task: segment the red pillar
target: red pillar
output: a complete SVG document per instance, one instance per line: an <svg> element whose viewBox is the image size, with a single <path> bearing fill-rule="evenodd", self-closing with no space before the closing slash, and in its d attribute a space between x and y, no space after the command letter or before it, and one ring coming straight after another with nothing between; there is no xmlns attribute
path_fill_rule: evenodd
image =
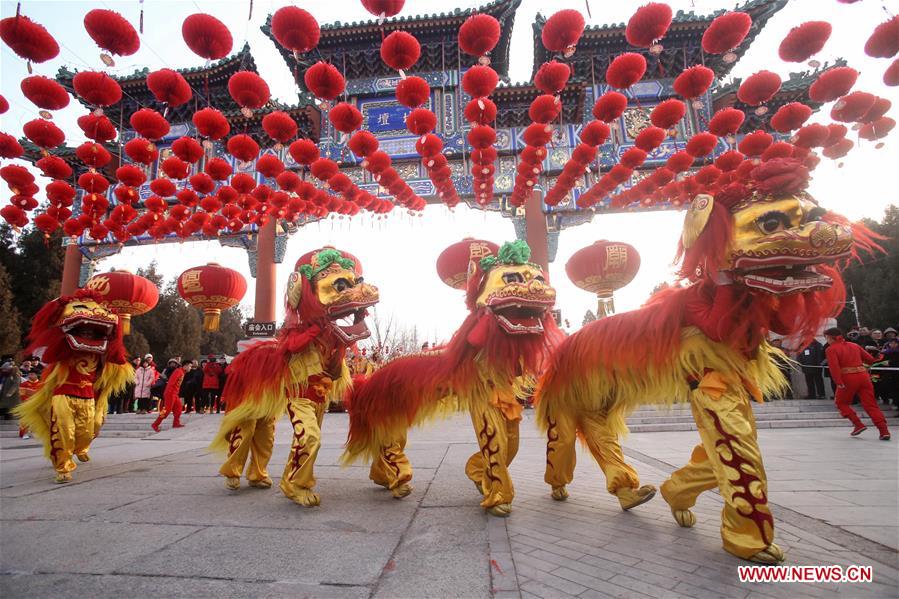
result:
<svg viewBox="0 0 899 599"><path fill-rule="evenodd" d="M258 322L274 322L276 318L276 280L275 245L276 220L272 219L260 229L257 240L257 255L255 301L255 307L254 320Z"/></svg>
<svg viewBox="0 0 899 599"><path fill-rule="evenodd" d="M540 191L533 191L528 197L525 205L526 215L526 240L531 250L531 261L541 266L548 276L548 234L545 216L542 209L542 200Z"/></svg>
<svg viewBox="0 0 899 599"><path fill-rule="evenodd" d="M70 295L79 287L80 273L82 262L82 255L76 243L65 246L65 252L60 295Z"/></svg>

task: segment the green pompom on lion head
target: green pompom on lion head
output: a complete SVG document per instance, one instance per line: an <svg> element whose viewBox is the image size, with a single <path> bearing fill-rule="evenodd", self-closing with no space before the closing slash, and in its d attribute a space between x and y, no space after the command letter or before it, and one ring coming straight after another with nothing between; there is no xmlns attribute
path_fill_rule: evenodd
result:
<svg viewBox="0 0 899 599"><path fill-rule="evenodd" d="M355 264L353 260L343 257L339 251L335 249L328 248L322 250L313 256L312 262L317 266L305 264L299 267L299 272L310 281L318 274L326 269L332 264L336 263L343 268L350 270L355 269Z"/></svg>
<svg viewBox="0 0 899 599"><path fill-rule="evenodd" d="M519 265L528 264L530 259L531 251L526 242L522 240L516 240L503 244L496 255L485 256L480 262L481 267L485 272L500 264L511 265Z"/></svg>

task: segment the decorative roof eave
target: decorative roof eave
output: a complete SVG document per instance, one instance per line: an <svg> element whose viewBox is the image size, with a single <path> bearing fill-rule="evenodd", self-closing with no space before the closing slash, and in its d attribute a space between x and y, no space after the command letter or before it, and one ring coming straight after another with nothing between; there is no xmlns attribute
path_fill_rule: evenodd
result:
<svg viewBox="0 0 899 599"><path fill-rule="evenodd" d="M181 69L175 69L178 73L182 74L192 87L195 95L207 93L203 91L207 80L219 81L240 70L258 71L248 43L245 43L240 51L207 66ZM150 68L146 67L129 75L121 76L109 75L112 79L116 80L125 92L132 97L136 96L148 98L144 104L158 104L146 85L146 79L150 72ZM63 66L59 68L55 79L73 96L84 106L91 109L95 108L75 93L73 83L73 77L79 72ZM108 110L114 110L127 100L127 96L121 102L108 108Z"/></svg>
<svg viewBox="0 0 899 599"><path fill-rule="evenodd" d="M757 35L761 32L768 20L785 6L788 0L749 0L741 6L734 7L734 11L747 12L753 19L752 27L744 40L733 52L738 59L730 63L725 63L720 56L706 55L705 64L714 70L720 78L729 73L749 48ZM625 23L587 26L578 46L582 51L592 46L609 45L611 41L619 51L629 50L636 51L637 49L629 45L625 38ZM692 34L700 37L714 18L729 11L725 8L706 15L697 15L692 11L686 12L679 10L674 16L667 35L688 36ZM542 63L552 59L553 55L542 44L541 36L546 20L539 12L533 24L534 42L534 73Z"/></svg>
<svg viewBox="0 0 899 599"><path fill-rule="evenodd" d="M522 0L496 0L479 8L457 9L452 12L429 15L395 17L384 21L383 25L379 26L376 20L344 24L339 22L322 25L319 46L313 51L295 56L276 41L271 31L271 14L260 29L274 43L289 69L293 72L297 64L308 65L322 58L322 50L339 50L350 38L354 42L369 42L374 45L380 44L382 36L396 30L407 30L420 35L431 32L436 34L447 31L453 32L453 40L460 25L468 16L481 13L493 15L500 23L501 31L500 40L491 55L492 65L501 77L508 77L510 44L515 15ZM301 89L305 89L300 75L297 82ZM421 39L422 43L428 43Z"/></svg>
<svg viewBox="0 0 899 599"><path fill-rule="evenodd" d="M532 83L526 82L518 82L520 83L501 84L496 88L491 97L498 107L507 102L511 102L520 101L529 102L544 93L535 87ZM560 94L563 104L573 101L583 104L586 88L586 84L582 81L570 81Z"/></svg>

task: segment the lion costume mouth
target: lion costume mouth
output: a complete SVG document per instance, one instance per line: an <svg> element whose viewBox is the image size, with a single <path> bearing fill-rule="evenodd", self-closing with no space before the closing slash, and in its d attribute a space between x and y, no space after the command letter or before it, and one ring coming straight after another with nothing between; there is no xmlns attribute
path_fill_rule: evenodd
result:
<svg viewBox="0 0 899 599"><path fill-rule="evenodd" d="M355 301L329 306L328 311L332 329L344 343L349 344L368 338L371 334L364 319L368 314L368 308L375 305L378 299L369 301Z"/></svg>
<svg viewBox="0 0 899 599"><path fill-rule="evenodd" d="M104 353L114 332L115 324L103 318L80 315L76 314L65 319L60 325L70 347L76 351L95 353Z"/></svg>
<svg viewBox="0 0 899 599"><path fill-rule="evenodd" d="M495 317L499 325L506 333L514 335L529 334L544 334L543 320L547 311L554 305L553 300L530 299L512 296L493 299L488 302L488 307Z"/></svg>
<svg viewBox="0 0 899 599"><path fill-rule="evenodd" d="M783 255L764 258L743 257L737 260L736 267L733 272L736 280L750 288L776 295L784 295L814 291L826 290L832 286L833 279L817 270L816 266L826 263L821 259L811 259L794 256ZM840 258L849 256L848 252L840 256L827 256L827 262L831 262Z"/></svg>

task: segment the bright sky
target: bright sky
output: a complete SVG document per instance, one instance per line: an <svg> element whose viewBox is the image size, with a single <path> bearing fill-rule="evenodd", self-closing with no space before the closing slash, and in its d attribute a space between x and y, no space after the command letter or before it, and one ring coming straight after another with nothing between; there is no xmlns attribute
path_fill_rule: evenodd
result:
<svg viewBox="0 0 899 599"><path fill-rule="evenodd" d="M296 259L309 250L329 243L359 256L365 267L367 279L381 288L382 310L408 326L416 325L424 338L441 339L451 334L465 316L461 295L439 281L434 268L436 257L446 246L469 235L501 242L515 238L511 222L497 215L460 207L452 213L442 206L430 206L417 218L396 211L385 220L375 221L366 215L349 220L328 220L302 229L289 240L286 262L278 266L278 285L281 290ZM129 74L137 68L179 68L203 65L203 61L187 49L180 35L180 22L194 12L209 12L225 22L232 31L235 51L248 39L260 72L278 100L293 103L297 98L290 74L272 42L258 30L268 15L287 2L259 0L253 2L253 20L247 21L251 0L222 1L184 0L179 2L146 0L141 51L132 57L118 58L113 74ZM899 9L899 3L870 0L849 5L830 0L793 0L771 20L732 74L744 77L762 68L777 71L783 78L800 67L779 61L776 48L790 28L809 19L828 19L835 31L817 59L823 62L842 57L862 73L855 88L886 97L899 107L899 88L884 87L881 77L890 60L868 58L861 48L874 27ZM571 285L563 271L570 254L598 239L612 239L633 244L641 255L642 267L634 282L616 294L618 312L642 305L655 285L671 278L671 264L682 220L680 211L597 216L592 223L563 231L556 260L551 266L551 280L558 291L563 316L577 329L586 310L595 308L595 297ZM899 164L895 131L880 151L864 141L844 159L842 169L825 159L814 174L811 190L822 204L855 219L866 217L880 219L887 204L899 204L899 193L891 176ZM61 44L60 57L34 67L35 73L52 77L60 66L67 65L82 69L103 69L98 50L81 25L85 12L101 6L119 11L136 26L140 9L139 1L23 1L21 12L47 27ZM135 269L155 259L168 279L187 268L215 260L246 275L250 288L241 306L252 313L254 286L244 252L211 242L133 247L99 263L99 271L115 268ZM573 8L585 13L585 0L552 1L524 0L519 8L512 39L510 76L513 81L529 80L532 66L532 23L537 12ZM23 123L37 117L37 109L20 94L19 81L27 75L24 63L3 44L1 60L0 91L10 103L10 111L0 117L0 130L20 137ZM291 2L310 11L322 23L371 19L357 0ZM588 24L623 22L645 1L588 1L593 15ZM408 0L402 15L418 15L483 5L479 0ZM86 111L75 99L54 117L69 136L70 146L84 141L74 120ZM708 0L678 0L669 2L672 7L705 14L721 8L733 8L734 1ZM15 14L16 1L0 2L3 18ZM828 124L829 104L810 120ZM895 107L888 114L897 119Z"/></svg>

